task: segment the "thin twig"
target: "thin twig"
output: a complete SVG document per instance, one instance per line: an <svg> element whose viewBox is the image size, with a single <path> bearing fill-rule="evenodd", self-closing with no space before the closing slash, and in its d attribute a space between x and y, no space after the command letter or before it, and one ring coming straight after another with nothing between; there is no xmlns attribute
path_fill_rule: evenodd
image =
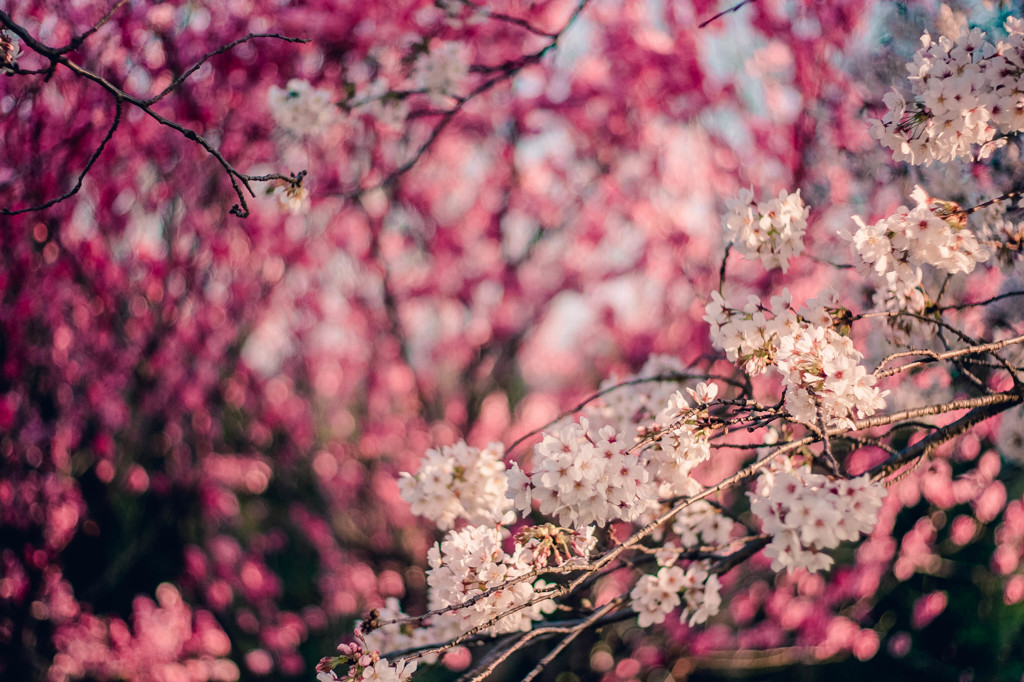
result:
<svg viewBox="0 0 1024 682"><path fill-rule="evenodd" d="M522 682L531 682L574 640L591 625L616 608L624 602L624 597L619 597L598 609L564 638L524 677Z"/></svg>
<svg viewBox="0 0 1024 682"><path fill-rule="evenodd" d="M973 346L980 346L982 344L951 324L931 316L907 312L898 312L897 316L909 317L929 324L933 324L941 330L945 329L956 335L962 341ZM1014 383L1018 385L1022 383L1020 375L1017 369L998 354L993 353L992 356L1008 373L1013 379Z"/></svg>
<svg viewBox="0 0 1024 682"><path fill-rule="evenodd" d="M984 306L1006 298L1024 296L1024 291L1014 291L998 295L982 301L943 306L938 309L941 312L952 310L958 310L971 307Z"/></svg>
<svg viewBox="0 0 1024 682"><path fill-rule="evenodd" d="M56 50L57 54L65 54L74 50L81 46L83 42L108 22L116 12L128 2L128 0L119 0L102 18L86 31L79 35L72 38L67 45Z"/></svg>
<svg viewBox="0 0 1024 682"><path fill-rule="evenodd" d="M893 353L885 357L873 374L879 378L888 377L908 370L928 365L940 361L970 355L992 352L1014 344L1024 343L1024 334L1012 338L1003 340L940 353L925 349L915 349ZM917 355L927 356L929 360L920 360L887 370L880 370L884 366L894 360L905 357L911 357Z"/></svg>
<svg viewBox="0 0 1024 682"><path fill-rule="evenodd" d="M727 261L734 242L729 241L725 246L719 273L719 280L718 293L724 296L724 288L726 277Z"/></svg>
<svg viewBox="0 0 1024 682"><path fill-rule="evenodd" d="M482 4L474 2L470 0L461 0L464 4L490 18L515 25L539 36L549 38L555 38L558 34L545 31L534 26L524 19L489 10Z"/></svg>
<svg viewBox="0 0 1024 682"><path fill-rule="evenodd" d="M267 38L280 40L291 43L304 44L310 41L306 39L293 38L270 33L251 33L202 56L198 61L180 75L160 93L142 102L146 105L152 105L180 87L182 83L186 80L211 58L224 53L243 43L259 38Z"/></svg>
<svg viewBox="0 0 1024 682"><path fill-rule="evenodd" d="M115 98L115 113L111 124L101 141L88 160L85 166L79 174L72 188L60 196L45 202L39 205L17 210L10 210L6 208L0 208L0 215L12 216L46 209L75 195L83 185L85 177L96 162L113 136L121 121L122 115L122 102Z"/></svg>
<svg viewBox="0 0 1024 682"><path fill-rule="evenodd" d="M704 28L718 19L730 13L737 11L746 5L756 1L757 0L741 0L740 2L714 15L697 26L700 29Z"/></svg>
<svg viewBox="0 0 1024 682"><path fill-rule="evenodd" d="M1013 190L997 197L988 200L973 206L953 211L951 215L969 215L982 209L1000 202L1018 198L1024 195L1024 190Z"/></svg>
<svg viewBox="0 0 1024 682"><path fill-rule="evenodd" d="M122 104L132 105L160 124L174 130L187 139L200 145L207 153L215 158L228 176L239 203L235 204L229 212L245 219L250 213L243 188L251 197L256 196L250 182L277 180L292 182L295 175L270 174L255 176L241 173L208 141L195 131L155 112L150 106L171 91L166 90L154 98L142 99L132 95L103 77L67 58L65 54L77 48L81 42L109 19L120 4L112 9L93 29L87 31L63 48L53 48L36 39L5 12L0 11L0 24L15 33L25 45L51 62L46 70L47 78L53 73L57 65L63 66L78 76L95 83L105 90L114 98L118 112L115 121L119 124ZM72 190L57 198L38 205L14 210L0 207L0 215L14 215L43 210L75 195L81 188L84 176L96 161L117 128L115 124L93 154ZM276 34L250 34L208 54L172 83L172 90L177 87L209 58L254 38L272 38L292 43L307 43L305 39L287 37Z"/></svg>
<svg viewBox="0 0 1024 682"><path fill-rule="evenodd" d="M816 402L815 404L817 425L820 433L823 446L823 453L826 461L832 473L838 475L839 473L839 466L833 454L829 434L827 430L822 412L821 405Z"/></svg>

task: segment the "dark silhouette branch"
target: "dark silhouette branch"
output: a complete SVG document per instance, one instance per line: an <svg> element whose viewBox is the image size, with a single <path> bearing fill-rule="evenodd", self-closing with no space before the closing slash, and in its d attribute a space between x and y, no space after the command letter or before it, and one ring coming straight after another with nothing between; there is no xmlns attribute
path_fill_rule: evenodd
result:
<svg viewBox="0 0 1024 682"><path fill-rule="evenodd" d="M79 174L72 188L60 196L35 206L14 210L0 208L0 215L6 215L11 216L31 212L43 210L68 199L78 193L83 185L84 179L100 156L108 143L112 138L121 121L123 108L121 100L115 99L115 113L112 123L101 141L90 157L85 166Z"/></svg>
<svg viewBox="0 0 1024 682"><path fill-rule="evenodd" d="M83 33L72 38L67 45L56 50L58 54L64 54L76 50L88 38L106 24L119 9L128 3L128 0L119 0L101 19Z"/></svg>
<svg viewBox="0 0 1024 682"><path fill-rule="evenodd" d="M716 14L699 24L698 27L700 29L704 28L715 21L730 13L736 12L746 5L754 2L757 0L741 0L740 2Z"/></svg>
<svg viewBox="0 0 1024 682"><path fill-rule="evenodd" d="M177 89L208 60L241 44L259 38L275 39L290 43L307 43L306 39L289 37L271 33L249 34L202 56L194 65L184 72L160 93L151 98L145 99L133 96L105 78L69 59L64 55L80 46L82 42L102 26L124 2L116 5L95 25L62 48L53 48L39 41L15 21L4 11L0 11L0 25L18 36L26 46L49 61L49 67L31 72L15 69L11 70L15 75L45 74L44 80L49 79L59 66L63 66L79 77L97 84L109 93L116 103L116 115L111 127L89 160L72 189L55 199L33 206L17 209L0 208L0 215L12 215L43 210L72 197L80 191L85 176L95 163L120 124L123 104L128 104L138 109L161 125L168 127L200 146L217 161L229 178L238 201L230 210L231 214L245 219L250 213L245 194L256 197L250 183L278 180L292 184L305 173L285 175L277 173L261 175L242 174L207 140L194 130L163 116L152 109L152 105Z"/></svg>

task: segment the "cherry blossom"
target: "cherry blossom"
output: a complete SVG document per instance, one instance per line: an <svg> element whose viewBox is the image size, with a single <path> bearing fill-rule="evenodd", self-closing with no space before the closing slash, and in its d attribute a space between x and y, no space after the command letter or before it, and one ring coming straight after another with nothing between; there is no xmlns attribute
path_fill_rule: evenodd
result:
<svg viewBox="0 0 1024 682"><path fill-rule="evenodd" d="M772 570L791 572L802 567L812 572L830 568L834 560L822 551L838 546L839 542L856 540L860 534L871 532L877 521L877 514L886 493L884 488L865 477L856 479L829 481L825 476L800 469L775 473L766 472L760 479L756 491L748 493L751 499L751 509L772 539L765 552L772 561Z"/></svg>
<svg viewBox="0 0 1024 682"><path fill-rule="evenodd" d="M565 425L555 434L547 434L535 448L532 471L530 475L533 496L540 501L540 512L557 518L560 525L580 528L593 524L604 526L612 520L634 520L656 499L655 486L650 474L638 457L628 452L630 443L617 434L611 426L605 426L594 434L587 419L580 422Z"/></svg>
<svg viewBox="0 0 1024 682"><path fill-rule="evenodd" d="M788 413L801 422L812 424L822 421L828 426L840 426L853 427L851 416L866 417L886 407L885 392L874 387L875 379L860 363L863 357L853 346L852 341L831 329L815 326L807 326L780 340L776 363L787 388L785 405Z"/></svg>
<svg viewBox="0 0 1024 682"><path fill-rule="evenodd" d="M779 268L786 273L791 258L800 254L804 248L803 236L806 230L806 221L809 209L805 206L798 191L792 194L782 191L777 198L755 203L752 190L743 189L737 198L729 201L725 226L739 252L749 258L759 258L766 269Z"/></svg>
<svg viewBox="0 0 1024 682"><path fill-rule="evenodd" d="M1005 138L995 138L996 134L1018 132L1024 122L1024 101L1018 87L1024 44L1020 19L1010 16L1005 25L1007 40L992 44L982 29L957 25L952 28L951 35L942 35L935 41L927 31L921 36L921 47L907 65L915 99L908 102L897 91L885 95L887 111L880 121L873 121L872 134L893 151L895 160L907 160L914 164L927 164L965 158L985 158L1006 142Z"/></svg>
<svg viewBox="0 0 1024 682"><path fill-rule="evenodd" d="M536 647L536 667L570 668L581 677L638 678L722 661L754 671L768 649L813 662L884 665L912 652L968 673L948 652L970 650L942 620L982 610L1007 627L1024 596L1019 456L1020 288L1021 21L974 8L843 0L826 3L743 3L735 7L622 1L198 3L26 2L0 13L0 148L0 360L0 678L309 679L320 655L319 679L387 679L484 673L494 657ZM1013 666L986 640L970 674L993 679Z"/></svg>
<svg viewBox="0 0 1024 682"><path fill-rule="evenodd" d="M415 514L426 517L442 530L451 529L458 518L478 525L488 521L500 521L504 513L511 508L505 494L510 484L506 480L503 460L504 448L501 443L493 443L483 449L469 447L464 441L455 445L427 451L415 476L404 472L399 482L402 496Z"/></svg>

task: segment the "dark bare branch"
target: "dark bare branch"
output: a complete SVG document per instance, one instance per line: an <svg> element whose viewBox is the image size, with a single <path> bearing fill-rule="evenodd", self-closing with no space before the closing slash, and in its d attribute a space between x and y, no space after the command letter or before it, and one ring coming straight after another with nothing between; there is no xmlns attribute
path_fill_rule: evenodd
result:
<svg viewBox="0 0 1024 682"><path fill-rule="evenodd" d="M122 116L122 102L115 98L115 113L111 124L106 133L78 176L73 187L62 195L38 205L16 210L11 210L0 207L0 215L11 216L43 210L64 201L78 193L83 185L84 179L104 150L120 124Z"/></svg>
<svg viewBox="0 0 1024 682"><path fill-rule="evenodd" d="M62 48L53 48L36 39L5 12L0 11L0 24L20 38L25 45L49 61L50 67L41 71L48 79L59 65L68 69L77 76L96 84L108 92L115 102L117 112L115 120L71 190L57 198L35 206L18 209L0 209L1 215L14 215L46 209L77 194L80 190L85 176L95 163L120 124L122 107L127 104L137 108L161 125L168 127L200 146L217 161L227 175L239 201L230 210L231 214L244 218L251 214L246 199L246 192L251 197L256 196L250 183L278 180L292 184L305 173L285 175L276 173L256 176L241 173L206 139L196 131L163 116L152 109L152 105L181 86L181 84L210 58L256 38L270 38L292 43L304 43L309 41L275 34L250 34L205 55L154 98L144 99L133 96L107 79L69 59L64 54L77 48L88 36L109 20L113 13L124 3L117 4L95 26ZM18 76L30 73L17 71Z"/></svg>
<svg viewBox="0 0 1024 682"><path fill-rule="evenodd" d="M704 28L715 21L730 13L736 12L743 7L748 4L755 2L757 0L741 0L740 2L716 14L699 24L698 28Z"/></svg>

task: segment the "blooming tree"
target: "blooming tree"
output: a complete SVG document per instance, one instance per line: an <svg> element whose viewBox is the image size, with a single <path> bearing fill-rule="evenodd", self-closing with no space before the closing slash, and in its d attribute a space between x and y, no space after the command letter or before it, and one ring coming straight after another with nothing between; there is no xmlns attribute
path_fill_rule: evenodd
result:
<svg viewBox="0 0 1024 682"><path fill-rule="evenodd" d="M540 652L526 676L560 665L618 680L659 668L681 678L697 665L756 665L761 651L791 661L936 656L951 666L981 665L969 640L935 653L927 628L963 598L953 586L973 585L988 608L1018 615L1023 601L1021 444L1016 255L1022 32L1016 17L979 7L969 15L850 0L827 3L743 2L736 6L603 0L219 3L86 1L28 3L1 10L0 321L0 673L17 678L204 679L305 676L360 616L354 635L316 667L321 679L404 679L444 665L480 680L527 648ZM989 657L1010 680L1021 676L1006 647L1021 631L1006 619ZM880 30L892 39L885 64L874 57Z"/></svg>
<svg viewBox="0 0 1024 682"><path fill-rule="evenodd" d="M764 300L752 293L742 305L725 298L728 250L783 272L805 251L808 211L798 192L758 203L746 188L728 202L723 233L728 241L719 284L705 307L712 345L724 355L701 369L668 360L653 361L627 381L611 385L544 428L524 468L497 443L480 450L461 441L451 448L430 451L415 474L402 473L401 494L414 511L448 532L427 557L428 612L408 617L394 600L356 628L356 640L319 664L320 679L408 679L418 665L458 646L493 639L494 653L480 658L466 679L482 680L518 651L546 638L556 641L524 679L532 679L586 630L635 616L640 627L664 625L670 616L691 629L718 616L723 606L723 577L762 552L770 571L811 575L834 566L830 551L845 543L888 535L883 512L887 489L969 431L1024 401L1016 358L999 353L1024 341L1020 334L1001 334L999 340L975 340L985 325L975 310L1023 293L969 295L978 288L955 282L998 254L1011 265L1015 228L1002 217L1014 208L1015 190L971 206L932 198L919 186L910 194L917 207L901 207L871 226L853 215L854 230L840 224L835 235L847 241L857 275L874 293L867 302L829 289L797 308L788 288ZM1010 16L1002 40L956 22L935 42L926 32L909 68L916 98L909 106L898 90L885 96L886 111L871 132L894 152L894 159L918 165L964 159L981 162L1007 145L1024 102L1024 24ZM951 364L964 374L964 384L912 401L905 379L949 374ZM869 659L878 648L877 632L848 621L855 632L840 644ZM990 479L982 492L1005 496L1004 484ZM697 475L708 460L717 460L717 477ZM970 217L991 206L999 216ZM855 341L875 357L870 365ZM1008 584L1007 601L1020 599ZM871 344L865 333L886 339Z"/></svg>

